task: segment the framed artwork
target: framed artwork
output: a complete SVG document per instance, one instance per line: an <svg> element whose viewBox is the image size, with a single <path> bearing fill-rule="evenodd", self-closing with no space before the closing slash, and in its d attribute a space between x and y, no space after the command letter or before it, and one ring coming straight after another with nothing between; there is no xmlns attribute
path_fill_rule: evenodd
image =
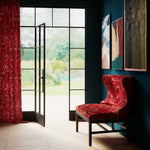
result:
<svg viewBox="0 0 150 150"><path fill-rule="evenodd" d="M119 18L118 20L113 21L111 25L112 31L112 56L111 54L112 58L112 64L111 62L112 69L117 70L123 70L123 18Z"/></svg>
<svg viewBox="0 0 150 150"><path fill-rule="evenodd" d="M110 14L106 16L105 16L102 21L102 69L110 69Z"/></svg>
<svg viewBox="0 0 150 150"><path fill-rule="evenodd" d="M124 43L124 68L125 70L140 71L146 71L147 69L147 26L147 5L146 0L124 0Z"/></svg>

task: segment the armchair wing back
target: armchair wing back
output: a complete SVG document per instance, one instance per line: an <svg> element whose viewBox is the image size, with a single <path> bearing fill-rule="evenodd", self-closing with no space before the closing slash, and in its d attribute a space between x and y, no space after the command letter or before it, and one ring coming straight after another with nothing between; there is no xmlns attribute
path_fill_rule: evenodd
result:
<svg viewBox="0 0 150 150"><path fill-rule="evenodd" d="M127 118L129 114L130 105L132 96L133 77L129 76L119 75L104 75L102 78L103 81L107 89L107 95L106 99L101 102L100 104L103 104L115 106L114 113L119 113L122 117L124 114Z"/></svg>

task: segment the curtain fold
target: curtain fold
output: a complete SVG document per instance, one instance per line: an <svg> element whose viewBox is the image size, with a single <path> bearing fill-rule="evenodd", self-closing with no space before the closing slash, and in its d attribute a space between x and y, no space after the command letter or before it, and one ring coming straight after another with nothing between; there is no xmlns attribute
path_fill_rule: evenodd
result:
<svg viewBox="0 0 150 150"><path fill-rule="evenodd" d="M22 113L21 98L21 60L20 39L20 0L0 0L0 122L3 123L18 123L23 121Z"/></svg>

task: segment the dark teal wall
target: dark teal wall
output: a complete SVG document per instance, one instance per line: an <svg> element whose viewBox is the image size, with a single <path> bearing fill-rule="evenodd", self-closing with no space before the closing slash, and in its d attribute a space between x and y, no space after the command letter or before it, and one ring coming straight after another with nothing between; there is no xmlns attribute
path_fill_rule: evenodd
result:
<svg viewBox="0 0 150 150"><path fill-rule="evenodd" d="M107 70L101 70L102 74L117 74L130 75L134 77L135 79L134 93L132 109L130 121L130 137L133 139L131 140L143 149L141 150L150 150L150 75L149 66L150 64L148 59L148 71L146 72L121 71ZM112 20L113 21L121 17L124 17L124 0L103 0L102 5L102 15L103 17L108 14L111 14ZM102 97L106 97L107 93L105 88L103 85L102 88L105 91L102 93ZM149 10L148 13L148 29L147 33L149 33ZM149 43L147 46L148 53L148 57L147 57L149 60ZM149 34L148 35L148 40L149 38Z"/></svg>

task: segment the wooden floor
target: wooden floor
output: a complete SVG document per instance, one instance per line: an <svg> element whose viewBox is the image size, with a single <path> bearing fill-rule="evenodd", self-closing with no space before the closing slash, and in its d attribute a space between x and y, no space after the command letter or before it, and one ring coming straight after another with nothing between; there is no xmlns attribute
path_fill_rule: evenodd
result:
<svg viewBox="0 0 150 150"><path fill-rule="evenodd" d="M17 124L0 124L0 150L140 150L136 145L128 143L128 141L123 136L118 133L101 134L93 135L92 138L92 147L88 147L88 124L85 122L80 122L79 125L79 131L77 134L75 131L75 122L71 121L68 121L68 111L66 111L68 106L67 103L66 97L60 96L57 100L52 97L48 97L47 100L47 108L46 115L47 113L46 122L46 127L43 127L38 124L33 122L29 123ZM96 125L92 127L96 130L99 129Z"/></svg>

